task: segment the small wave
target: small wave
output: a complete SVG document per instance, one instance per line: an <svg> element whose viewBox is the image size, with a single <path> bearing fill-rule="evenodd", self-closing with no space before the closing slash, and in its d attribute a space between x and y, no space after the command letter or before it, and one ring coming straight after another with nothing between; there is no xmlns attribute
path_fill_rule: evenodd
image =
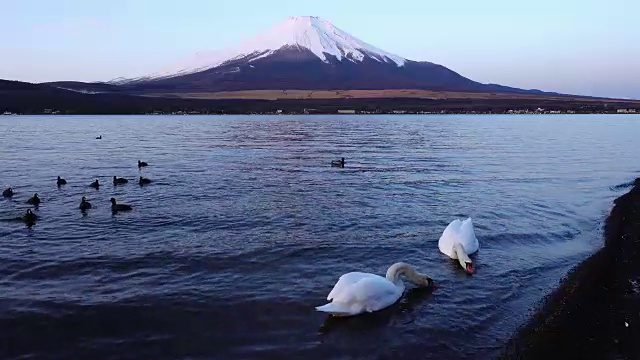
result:
<svg viewBox="0 0 640 360"><path fill-rule="evenodd" d="M348 357L388 357L418 349L451 358L480 358L510 335L510 329L572 265L602 245L597 221L608 210L609 188L640 155L635 141L637 121L622 130L599 118L586 122L570 118L458 117L329 117L76 117L21 117L24 127L0 118L0 133L12 133L0 143L4 182L19 192L12 200L0 201L0 214L20 214L33 191L44 199L36 214L42 219L31 229L0 222L0 331L12 347L12 357L94 358L98 357L179 358L187 356L206 358L328 358L338 353ZM393 262L407 261L434 278L439 286L430 294L416 293L413 286L393 310L373 320L345 321L318 335L325 317L316 312L341 274L350 271L366 271L382 275ZM451 219L472 216L481 250L472 256L478 271L472 278L462 272L459 264L437 251L437 240ZM134 180L141 174L156 181L148 187L109 185L113 174ZM109 198L134 205L134 211L111 216ZM94 206L84 217L76 207L81 196L86 194ZM136 154L145 154L150 166L139 172ZM346 168L330 168L330 160L345 156ZM106 184L96 192L86 186L97 177ZM58 174L70 182L59 190L54 184ZM99 127L104 140L85 139ZM384 344L384 350L371 350L371 344Z"/></svg>
<svg viewBox="0 0 640 360"><path fill-rule="evenodd" d="M613 191L618 191L633 187L636 183L636 181L632 181L630 182L624 183L613 186L610 186L609 189Z"/></svg>

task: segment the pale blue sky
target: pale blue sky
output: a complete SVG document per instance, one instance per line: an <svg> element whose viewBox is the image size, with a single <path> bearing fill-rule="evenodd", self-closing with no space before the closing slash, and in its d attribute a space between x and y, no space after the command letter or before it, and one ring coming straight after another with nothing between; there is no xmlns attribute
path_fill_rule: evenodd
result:
<svg viewBox="0 0 640 360"><path fill-rule="evenodd" d="M357 37L389 52L414 60L425 60L442 64L476 81L577 94L640 98L640 0L540 0L534 1L498 0L405 0L399 1L379 0L233 0L0 0L0 35L0 78L35 82L58 80L102 81L122 76L131 77L151 73L199 52L221 49L267 29L293 15L312 15L319 16Z"/></svg>

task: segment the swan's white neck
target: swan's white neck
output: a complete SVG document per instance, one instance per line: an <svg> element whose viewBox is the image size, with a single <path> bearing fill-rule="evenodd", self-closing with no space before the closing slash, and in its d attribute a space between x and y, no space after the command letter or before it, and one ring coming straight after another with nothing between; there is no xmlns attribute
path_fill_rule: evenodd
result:
<svg viewBox="0 0 640 360"><path fill-rule="evenodd" d="M400 262L394 264L390 266L386 274L386 278L393 283L398 286L403 286L402 280L400 279L400 275L403 275L413 282L417 284L424 281L425 276L418 273L416 271L411 265L404 263Z"/></svg>
<svg viewBox="0 0 640 360"><path fill-rule="evenodd" d="M453 247L453 252L455 253L458 260L463 269L467 270L467 263L472 263L471 259L469 257L464 249L464 247L459 243L455 243Z"/></svg>

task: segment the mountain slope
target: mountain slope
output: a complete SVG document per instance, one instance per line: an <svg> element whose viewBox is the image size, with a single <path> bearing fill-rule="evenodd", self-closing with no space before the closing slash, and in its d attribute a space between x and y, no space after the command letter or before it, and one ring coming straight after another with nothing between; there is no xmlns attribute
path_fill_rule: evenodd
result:
<svg viewBox="0 0 640 360"><path fill-rule="evenodd" d="M0 79L0 115L5 111L24 114L44 114L46 109L57 110L62 114L143 114L156 111L169 112L181 110L186 111L201 111L213 113L224 112L240 113L252 108L262 110L266 101L210 100L180 99L176 98L172 99L136 96L114 93L98 93L92 94L62 89L58 87L44 84L36 84ZM78 86L91 85L76 82L69 82L65 86Z"/></svg>
<svg viewBox="0 0 640 360"><path fill-rule="evenodd" d="M210 69L189 74L146 81L137 83L143 85L139 88L149 90L153 88L162 89L212 91L220 91L274 89L382 89L400 89L407 88L416 89L469 90L473 88L480 90L479 84L464 77L442 66L430 63L406 62L400 67L394 62L382 62L366 57L357 62L341 61L331 55L326 55L326 62L321 60L311 51L303 48L285 47L272 52L267 56L259 58L245 58L229 61Z"/></svg>
<svg viewBox="0 0 640 360"><path fill-rule="evenodd" d="M68 90L85 93L97 93L116 92L120 90L118 86L107 83L97 82L88 83L76 81L59 81L55 82L46 82L41 84L64 90Z"/></svg>
<svg viewBox="0 0 640 360"><path fill-rule="evenodd" d="M411 89L441 91L494 92L529 94L558 94L512 88L490 84L482 84L465 77L444 66L429 62L412 61L377 48L316 17L291 17L267 31L234 47L205 56L199 56L171 69L132 79L115 79L109 83L124 90L139 94L152 93L180 93L255 90L361 90L388 89Z"/></svg>
<svg viewBox="0 0 640 360"><path fill-rule="evenodd" d="M380 62L394 63L401 67L407 59L388 53L352 36L328 22L317 17L307 16L291 17L261 34L246 40L237 46L226 49L207 55L200 55L188 60L176 69L172 69L130 80L135 81L144 81L186 75L207 70L237 60L242 60L250 62L265 58L277 53L284 49L304 51L310 51L318 59L326 63L330 63L329 57L341 61L345 59L352 61L362 61L366 58L373 59ZM127 83L126 79L112 79L113 84L120 84Z"/></svg>

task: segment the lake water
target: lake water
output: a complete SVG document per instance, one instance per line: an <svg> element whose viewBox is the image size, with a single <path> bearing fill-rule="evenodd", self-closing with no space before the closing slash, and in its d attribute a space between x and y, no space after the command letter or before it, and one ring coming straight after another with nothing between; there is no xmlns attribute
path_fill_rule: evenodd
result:
<svg viewBox="0 0 640 360"><path fill-rule="evenodd" d="M615 198L627 189L614 187L638 176L640 116L572 115L482 116L152 116L0 117L0 188L14 187L14 199L0 199L0 219L12 219L31 207L24 202L36 191L41 197L38 222L30 228L16 221L0 221L0 358L165 359L426 359L490 359L570 269L602 246L602 224ZM436 279L436 290L415 289L412 284L399 303L382 312L345 319L332 319L313 308L326 303L326 296L341 274L354 270L382 274L397 261L407 262ZM438 252L437 239L451 220L472 216L481 250L473 257L477 273L468 277L454 261ZM134 206L133 212L111 214L109 198ZM78 206L84 195L94 206L83 215ZM346 168L331 168L330 160L346 157ZM128 185L113 187L112 176L129 178ZM136 184L140 174L155 181L142 188ZM98 191L87 186L96 178L103 184ZM58 174L69 182L57 189ZM137 159L151 164L139 172Z"/></svg>

